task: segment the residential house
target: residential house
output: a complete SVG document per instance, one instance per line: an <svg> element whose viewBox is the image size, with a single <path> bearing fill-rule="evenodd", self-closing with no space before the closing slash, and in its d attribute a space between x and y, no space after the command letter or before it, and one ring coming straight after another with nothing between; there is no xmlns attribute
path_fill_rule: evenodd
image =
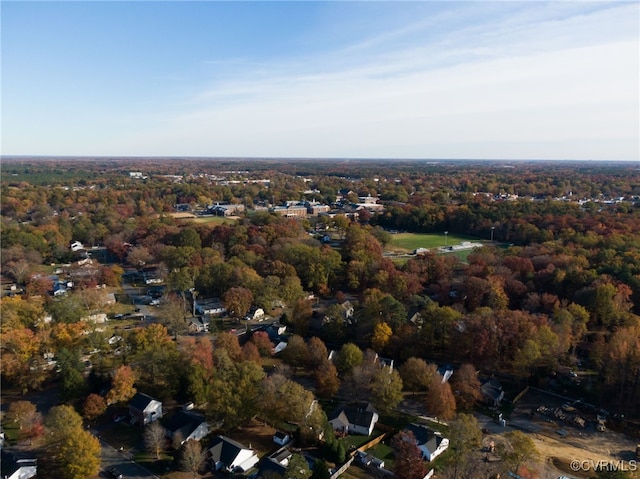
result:
<svg viewBox="0 0 640 479"><path fill-rule="evenodd" d="M210 433L208 424L205 420L204 416L194 412L189 412L182 410L178 410L169 421L166 427L169 437L173 440L179 441L181 445L188 440L194 440L198 441Z"/></svg>
<svg viewBox="0 0 640 479"><path fill-rule="evenodd" d="M371 404L357 404L355 405L350 405L336 411L328 421L336 431L345 434L358 434L367 436L371 435L380 416Z"/></svg>
<svg viewBox="0 0 640 479"><path fill-rule="evenodd" d="M343 315L345 319L347 321L353 316L354 312L354 307L350 301L347 300L340 304L340 305L343 311Z"/></svg>
<svg viewBox="0 0 640 479"><path fill-rule="evenodd" d="M34 458L18 458L13 454L2 449L0 456L0 472L2 479L29 479L37 476L37 460Z"/></svg>
<svg viewBox="0 0 640 479"><path fill-rule="evenodd" d="M201 316L195 316L197 317L190 318L188 324L187 328L189 332L194 333L208 332L209 328L209 322Z"/></svg>
<svg viewBox="0 0 640 479"><path fill-rule="evenodd" d="M196 300L195 301L195 310L197 314L204 315L219 316L225 314L227 311L223 304L221 300L217 298L213 298L207 299L201 298Z"/></svg>
<svg viewBox="0 0 640 479"><path fill-rule="evenodd" d="M77 252L85 249L83 245L80 241L73 241L75 242L71 243L70 248L72 252Z"/></svg>
<svg viewBox="0 0 640 479"><path fill-rule="evenodd" d="M215 471L222 470L229 472L245 472L252 468L260 460L254 451L231 439L224 436L217 436L213 440L210 447L207 451L207 455Z"/></svg>
<svg viewBox="0 0 640 479"><path fill-rule="evenodd" d="M133 424L137 423L142 427L162 417L163 413L162 408L162 403L158 401L146 394L138 392L131 400L129 404L129 412L131 416L131 423Z"/></svg>
<svg viewBox="0 0 640 479"><path fill-rule="evenodd" d="M420 450L423 458L428 461L432 461L449 447L449 440L441 435L439 432L436 432L422 425L411 423L403 430L406 432L411 432L415 439L415 444Z"/></svg>
<svg viewBox="0 0 640 479"><path fill-rule="evenodd" d="M273 442L281 446L283 446L290 442L291 438L289 434L284 432L278 431L273 435Z"/></svg>
<svg viewBox="0 0 640 479"><path fill-rule="evenodd" d="M286 331L286 326L278 322L273 322L264 328L264 330L272 341L277 343L281 338L281 337Z"/></svg>
<svg viewBox="0 0 640 479"><path fill-rule="evenodd" d="M256 308L254 309L253 309L245 316L245 320L260 320L264 318L265 314L264 310L261 308Z"/></svg>
<svg viewBox="0 0 640 479"><path fill-rule="evenodd" d="M504 397L504 391L501 384L498 380L494 378L489 379L484 381L481 385L481 393L483 397L484 402L488 405L498 407L500 403Z"/></svg>
<svg viewBox="0 0 640 479"><path fill-rule="evenodd" d="M258 477L261 477L265 475L269 472L278 474L284 476L286 472L286 469L289 464L289 461L293 454L289 449L284 447L279 449L261 461L259 465L259 472Z"/></svg>
<svg viewBox="0 0 640 479"><path fill-rule="evenodd" d="M208 212L215 215L227 217L237 215L245 211L245 205L241 204L217 204L208 207Z"/></svg>

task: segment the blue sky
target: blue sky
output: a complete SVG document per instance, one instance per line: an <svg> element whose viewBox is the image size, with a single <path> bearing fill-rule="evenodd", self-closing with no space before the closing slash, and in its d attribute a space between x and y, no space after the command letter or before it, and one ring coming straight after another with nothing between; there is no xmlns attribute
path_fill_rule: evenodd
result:
<svg viewBox="0 0 640 479"><path fill-rule="evenodd" d="M639 60L640 56L639 3L638 2L542 1L287 2L255 2L2 1L2 155L334 157L367 158L607 159L640 160Z"/></svg>

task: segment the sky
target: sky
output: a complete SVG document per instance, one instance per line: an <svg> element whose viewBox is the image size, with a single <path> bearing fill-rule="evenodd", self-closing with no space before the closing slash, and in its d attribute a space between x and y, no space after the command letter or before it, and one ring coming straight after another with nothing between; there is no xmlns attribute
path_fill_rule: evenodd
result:
<svg viewBox="0 0 640 479"><path fill-rule="evenodd" d="M431 159L446 158L503 159L640 160L640 6L639 2L563 0L543 1L294 1L161 1L1 1L1 154L8 155L258 157Z"/></svg>

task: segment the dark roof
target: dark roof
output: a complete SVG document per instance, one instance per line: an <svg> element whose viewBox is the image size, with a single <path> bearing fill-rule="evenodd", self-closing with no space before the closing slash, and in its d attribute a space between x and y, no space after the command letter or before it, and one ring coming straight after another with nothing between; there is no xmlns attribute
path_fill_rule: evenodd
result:
<svg viewBox="0 0 640 479"><path fill-rule="evenodd" d="M340 417L342 421L345 416L349 424L364 427L370 427L375 411L371 405L351 405L337 411L332 417L332 419Z"/></svg>
<svg viewBox="0 0 640 479"><path fill-rule="evenodd" d="M274 435L276 437L280 439L284 439L289 436L289 434L285 432L277 431L276 432Z"/></svg>
<svg viewBox="0 0 640 479"><path fill-rule="evenodd" d="M203 416L193 413L180 410L170 419L166 427L167 430L173 434L179 433L185 439L199 427L205 420Z"/></svg>
<svg viewBox="0 0 640 479"><path fill-rule="evenodd" d="M130 401L129 405L137 410L144 411L149 404L153 401L155 401L155 399L148 395L143 393L138 392L134 396Z"/></svg>
<svg viewBox="0 0 640 479"><path fill-rule="evenodd" d="M481 386L481 393L493 400L498 400L503 391L502 386L498 380L493 377L485 382Z"/></svg>
<svg viewBox="0 0 640 479"><path fill-rule="evenodd" d="M214 463L222 462L226 467L233 463L233 462L242 449L249 449L241 444L231 439L224 436L215 436L208 451Z"/></svg>
<svg viewBox="0 0 640 479"><path fill-rule="evenodd" d="M21 466L32 466L37 464L37 460L32 458L26 459L21 459L17 457L12 453L8 452L4 449L0 449L0 473L2 478L7 477L11 475L17 471Z"/></svg>
<svg viewBox="0 0 640 479"><path fill-rule="evenodd" d="M434 431L425 426L413 423L410 423L403 431L411 431L416 439L417 445L428 444L436 436ZM436 450L428 447L429 450Z"/></svg>

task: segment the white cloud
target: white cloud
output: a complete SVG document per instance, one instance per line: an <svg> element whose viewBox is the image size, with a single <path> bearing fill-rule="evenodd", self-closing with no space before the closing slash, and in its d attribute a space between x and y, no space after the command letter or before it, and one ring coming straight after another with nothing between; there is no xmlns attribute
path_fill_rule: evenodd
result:
<svg viewBox="0 0 640 479"><path fill-rule="evenodd" d="M549 4L534 3L508 17L489 21L448 34L440 32L438 39L423 46L400 47L387 44L408 35L412 37L434 22L419 23L352 45L334 56L317 57L318 63L281 65L277 70L206 88L180 115L167 117L160 128L130 139L126 146L143 154L242 155L251 156L444 157L616 158L637 159L639 121L637 4L623 4L584 13L580 6L569 1Z"/></svg>

